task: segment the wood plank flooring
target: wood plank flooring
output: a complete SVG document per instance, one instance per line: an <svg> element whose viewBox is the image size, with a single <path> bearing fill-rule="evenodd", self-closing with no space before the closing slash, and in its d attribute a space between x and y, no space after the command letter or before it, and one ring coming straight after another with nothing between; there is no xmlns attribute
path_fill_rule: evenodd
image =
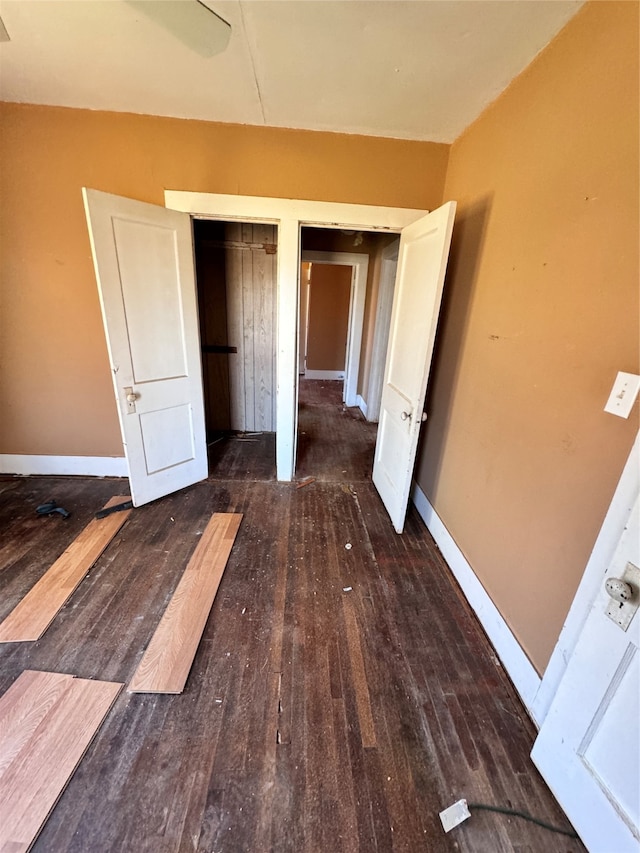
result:
<svg viewBox="0 0 640 853"><path fill-rule="evenodd" d="M26 670L0 699L0 850L4 853L18 853L29 849L120 690L121 684L77 679L70 675Z"/></svg>
<svg viewBox="0 0 640 853"><path fill-rule="evenodd" d="M582 844L520 820L481 811L445 836L437 814L459 798L522 809L550 823L566 826L566 819L528 757L536 731L415 509L410 511L405 533L397 537L370 481L363 448L372 452L375 433L352 409L345 413L334 395L300 410L300 429L310 437L302 479L312 475L316 480L303 488L275 482L264 460L241 478L242 454L236 452L232 476L218 476L134 512L38 643L0 646L0 694L27 668L75 673L78 677L128 683L213 512L235 512L244 516L182 695L121 693L34 845L35 853L130 853L263 853L447 852L478 853L582 853ZM64 547L70 532L62 520L31 518L34 506L53 494L73 514L68 523L82 524L116 490L113 481L67 478L0 480L0 523L9 536L0 552L0 619ZM337 436L348 415L350 431L362 426L351 462L344 446L326 447L327 467L313 442L315 434Z"/></svg>
<svg viewBox="0 0 640 853"><path fill-rule="evenodd" d="M260 481L276 479L275 454L275 433L266 433L231 434L221 437L211 443L208 447L210 477L220 480L256 480Z"/></svg>
<svg viewBox="0 0 640 853"><path fill-rule="evenodd" d="M34 641L40 638L63 605L127 519L131 510L123 510L100 519L94 518L0 624L0 643ZM107 508L131 500L130 496L117 496L111 498L103 507Z"/></svg>
<svg viewBox="0 0 640 853"><path fill-rule="evenodd" d="M145 653L128 687L129 692L182 693L205 625L242 518L239 513L215 513L209 521Z"/></svg>
<svg viewBox="0 0 640 853"><path fill-rule="evenodd" d="M377 425L366 422L359 409L346 407L342 402L342 382L310 380L301 379L299 390L299 420L296 476L299 481L309 476L317 476L324 481L348 482L370 478Z"/></svg>

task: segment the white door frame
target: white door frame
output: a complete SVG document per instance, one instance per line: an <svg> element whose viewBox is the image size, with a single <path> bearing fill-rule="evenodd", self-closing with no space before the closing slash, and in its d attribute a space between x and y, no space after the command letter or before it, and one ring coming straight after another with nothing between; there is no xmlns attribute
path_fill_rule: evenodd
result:
<svg viewBox="0 0 640 853"><path fill-rule="evenodd" d="M277 340L276 465L277 479L286 482L293 480L295 465L297 423L299 284L300 254L300 230L302 226L399 233L405 227L426 214L427 210L382 207L352 204L165 190L165 206L197 217L231 221L273 223L278 226L277 275Z"/></svg>
<svg viewBox="0 0 640 853"><path fill-rule="evenodd" d="M310 289L309 275L310 271L307 269L307 275L304 281L300 279L299 302L298 350L298 361L299 363L298 372L300 376L304 375L306 371L307 341L308 335L309 311L309 287Z"/></svg>
<svg viewBox="0 0 640 853"><path fill-rule="evenodd" d="M343 389L343 400L347 406L357 406L357 386L360 362L369 257L368 254L356 253L309 251L302 251L301 261L319 264L351 266L353 270L351 286L345 366L345 373Z"/></svg>
<svg viewBox="0 0 640 853"><path fill-rule="evenodd" d="M399 238L383 250L381 257L381 264L373 342L371 354L371 367L367 389L366 408L366 417L368 421L377 422L379 418L383 384L384 373L389 335L399 248Z"/></svg>

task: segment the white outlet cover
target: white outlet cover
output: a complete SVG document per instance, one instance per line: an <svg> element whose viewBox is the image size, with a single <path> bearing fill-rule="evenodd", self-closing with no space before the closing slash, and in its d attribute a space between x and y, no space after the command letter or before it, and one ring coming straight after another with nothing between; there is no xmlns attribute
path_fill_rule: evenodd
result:
<svg viewBox="0 0 640 853"><path fill-rule="evenodd" d="M461 799L439 813L439 814L445 833L447 833L471 816L468 807L466 799Z"/></svg>
<svg viewBox="0 0 640 853"><path fill-rule="evenodd" d="M638 395L640 388L640 376L634 374L623 372L618 372L617 376L608 400L603 411L628 419L632 407Z"/></svg>

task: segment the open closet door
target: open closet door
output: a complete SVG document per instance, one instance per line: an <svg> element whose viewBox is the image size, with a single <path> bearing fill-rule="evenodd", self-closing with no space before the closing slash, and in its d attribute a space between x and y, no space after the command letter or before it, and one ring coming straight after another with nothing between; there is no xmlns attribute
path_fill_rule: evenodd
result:
<svg viewBox="0 0 640 853"><path fill-rule="evenodd" d="M426 419L423 409L432 356L456 206L455 202L449 202L403 229L400 242L397 272L372 478L397 532L403 532L421 423Z"/></svg>
<svg viewBox="0 0 640 853"><path fill-rule="evenodd" d="M190 215L89 189L82 189L115 392L134 505L139 506L208 477L196 292Z"/></svg>

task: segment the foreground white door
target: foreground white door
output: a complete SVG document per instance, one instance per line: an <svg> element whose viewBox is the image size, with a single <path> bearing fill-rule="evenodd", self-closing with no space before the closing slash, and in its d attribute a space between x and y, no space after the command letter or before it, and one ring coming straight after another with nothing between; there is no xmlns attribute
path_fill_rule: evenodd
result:
<svg viewBox="0 0 640 853"><path fill-rule="evenodd" d="M128 463L131 493L134 505L139 506L205 478L208 473L194 264L190 215L84 188L84 200L125 452Z"/></svg>
<svg viewBox="0 0 640 853"><path fill-rule="evenodd" d="M605 589L603 575L601 590L596 597L534 746L531 757L591 853L638 853L640 847L640 621L637 611L625 632L604 613L612 601ZM621 578L629 562L640 568L640 505L636 494L634 509L605 577ZM635 601L640 593L636 584Z"/></svg>
<svg viewBox="0 0 640 853"><path fill-rule="evenodd" d="M403 229L401 233L396 280L372 479L399 534L403 530L409 497L428 377L430 368L456 206L455 202L449 202Z"/></svg>

